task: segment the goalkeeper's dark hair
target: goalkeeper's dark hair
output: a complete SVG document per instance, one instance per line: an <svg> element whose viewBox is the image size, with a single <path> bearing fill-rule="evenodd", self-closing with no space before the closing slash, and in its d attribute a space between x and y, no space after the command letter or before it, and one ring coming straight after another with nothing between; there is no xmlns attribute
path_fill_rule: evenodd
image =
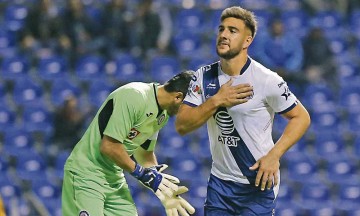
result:
<svg viewBox="0 0 360 216"><path fill-rule="evenodd" d="M184 97L186 96L189 86L191 80L194 75L194 71L190 70L186 70L176 75L165 83L164 85L164 89L168 92L182 92Z"/></svg>

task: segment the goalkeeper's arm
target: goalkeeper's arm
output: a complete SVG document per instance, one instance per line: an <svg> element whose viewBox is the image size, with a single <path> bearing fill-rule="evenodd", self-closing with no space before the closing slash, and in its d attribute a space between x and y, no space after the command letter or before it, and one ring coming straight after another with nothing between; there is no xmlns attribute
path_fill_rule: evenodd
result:
<svg viewBox="0 0 360 216"><path fill-rule="evenodd" d="M129 173L136 178L146 187L150 189L161 199L165 196L171 197L176 190L177 192L179 180L175 177L165 174L161 173L157 167L144 168L139 164L133 161L126 151L123 145L118 141L108 136L104 135L101 145L100 150L103 154L107 156L111 159L120 167Z"/></svg>

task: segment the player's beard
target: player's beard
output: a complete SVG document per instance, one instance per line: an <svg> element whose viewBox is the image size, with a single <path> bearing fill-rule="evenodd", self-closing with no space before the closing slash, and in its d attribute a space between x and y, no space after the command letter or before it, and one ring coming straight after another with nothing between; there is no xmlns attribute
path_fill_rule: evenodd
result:
<svg viewBox="0 0 360 216"><path fill-rule="evenodd" d="M237 48L231 49L231 47L228 51L221 53L220 54L218 47L216 50L218 56L224 59L228 60L233 58L237 56L237 54L238 56L241 50Z"/></svg>

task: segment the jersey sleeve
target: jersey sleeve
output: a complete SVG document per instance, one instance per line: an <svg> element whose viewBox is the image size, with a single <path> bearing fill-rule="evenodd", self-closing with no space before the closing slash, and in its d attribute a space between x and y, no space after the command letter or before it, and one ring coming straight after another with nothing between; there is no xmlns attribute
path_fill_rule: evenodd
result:
<svg viewBox="0 0 360 216"><path fill-rule="evenodd" d="M286 112L290 110L294 107L295 107L297 103L297 99L295 95L291 92L287 84L283 79L283 78L278 75L275 73L270 76L267 79L264 91L266 96L266 100L270 107L277 113L281 114Z"/></svg>
<svg viewBox="0 0 360 216"><path fill-rule="evenodd" d="M202 80L202 69L200 69L196 71L191 81L190 82L188 91L186 96L184 99L183 103L193 107L198 106L203 103L202 97L203 93Z"/></svg>
<svg viewBox="0 0 360 216"><path fill-rule="evenodd" d="M148 140L149 143L148 144L146 147L145 149L144 147L146 146L142 146L144 149L148 151L154 151L156 143L157 143L157 140L159 131L155 132Z"/></svg>
<svg viewBox="0 0 360 216"><path fill-rule="evenodd" d="M112 114L104 131L104 134L113 138L117 140L122 143L123 143L127 136L129 132L137 120L141 109L143 108L143 104L147 103L140 103L143 99L142 95L135 90L131 89L122 89L114 92L113 103L113 110ZM131 98L131 100L128 99Z"/></svg>

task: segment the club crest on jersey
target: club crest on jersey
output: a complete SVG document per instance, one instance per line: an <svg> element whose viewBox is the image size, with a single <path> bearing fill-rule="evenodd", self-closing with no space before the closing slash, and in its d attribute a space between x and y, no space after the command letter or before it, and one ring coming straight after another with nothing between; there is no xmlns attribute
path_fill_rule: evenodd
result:
<svg viewBox="0 0 360 216"><path fill-rule="evenodd" d="M164 122L165 118L165 114L164 113L159 116L161 117L158 117L158 125L159 125Z"/></svg>
<svg viewBox="0 0 360 216"><path fill-rule="evenodd" d="M84 210L80 211L79 216L90 216L90 214L86 211L82 211Z"/></svg>
<svg viewBox="0 0 360 216"><path fill-rule="evenodd" d="M236 136L232 136L233 132L234 132L235 128L233 120L230 115L226 112L224 111L220 111L215 115L215 119L216 123L220 129L221 131L221 135L218 136L218 141L225 145L230 146L237 147L237 142L240 141L240 138Z"/></svg>
<svg viewBox="0 0 360 216"><path fill-rule="evenodd" d="M202 94L202 91L199 85L194 85L192 88L192 90L193 92L198 94Z"/></svg>
<svg viewBox="0 0 360 216"><path fill-rule="evenodd" d="M132 140L133 139L140 134L140 132L134 128L132 128L129 133L128 135L128 139Z"/></svg>

